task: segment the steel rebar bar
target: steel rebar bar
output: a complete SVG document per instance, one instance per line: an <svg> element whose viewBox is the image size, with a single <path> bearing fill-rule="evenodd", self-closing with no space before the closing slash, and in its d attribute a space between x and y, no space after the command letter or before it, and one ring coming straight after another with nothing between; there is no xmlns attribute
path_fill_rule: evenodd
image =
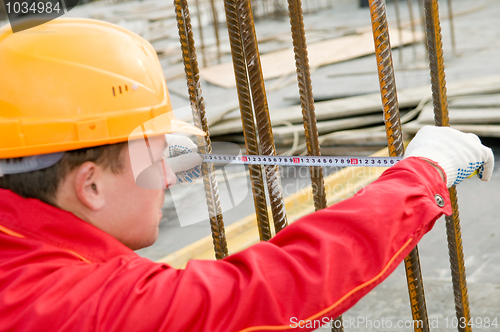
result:
<svg viewBox="0 0 500 332"><path fill-rule="evenodd" d="M472 327L469 323L471 317L469 305L463 249L456 187L452 186L449 190L453 214L450 216L445 217L453 288L456 313L459 322L464 322L467 324L458 324L458 331L463 332L472 332ZM439 17L439 8L437 0L425 0L425 7L427 38L429 53L431 80L435 122L437 126L449 126L449 119L444 66L444 61L441 31Z"/></svg>
<svg viewBox="0 0 500 332"><path fill-rule="evenodd" d="M254 20L249 0L225 0L225 4L227 21L232 20L239 26L239 36L235 37L240 37L250 85L250 89L260 143L261 153L265 155L276 155L272 130L260 60L255 32ZM277 166L266 165L264 167L271 208L276 233L285 227L287 223L283 194L281 188L281 182L279 170Z"/></svg>
<svg viewBox="0 0 500 332"><path fill-rule="evenodd" d="M317 127L311 79L306 40L301 3L301 0L288 0L290 20L297 72L297 76L304 126L307 151L308 155L313 156L321 156ZM310 167L311 178L314 196L314 202L315 210L319 210L325 208L327 203L323 175L323 171L321 167Z"/></svg>
<svg viewBox="0 0 500 332"><path fill-rule="evenodd" d="M257 137L251 97L250 88L246 66L240 28L236 11L236 2L232 1L225 3L226 17L227 23L234 70L244 136L247 153L256 155L260 154ZM270 229L262 168L260 165L250 165L249 168L259 234L261 240L266 241L271 238L271 231Z"/></svg>
<svg viewBox="0 0 500 332"><path fill-rule="evenodd" d="M309 156L321 156L317 127L309 63L307 51L307 46L304 25L301 0L288 0L288 5L294 50L298 84L302 110L307 152ZM326 194L322 167L310 167L310 172L315 210L321 210L327 206ZM332 325L332 332L343 332L342 322L342 318L340 315Z"/></svg>
<svg viewBox="0 0 500 332"><path fill-rule="evenodd" d="M183 58L187 82L189 97L191 104L194 124L207 133L205 137L198 137L198 148L201 153L211 153L211 144L205 111L205 107L199 80L199 72L189 13L188 5L186 0L175 0L174 3ZM221 259L228 255L227 245L217 182L216 183L214 165L209 163L202 163L202 169L203 181L207 203L216 259Z"/></svg>
<svg viewBox="0 0 500 332"><path fill-rule="evenodd" d="M404 152L403 136L402 135L394 73L386 13L385 0L370 0L370 9L374 39L381 94L382 98L386 131L390 156L403 156ZM418 252L418 248L416 246L405 259L405 263L410 301L415 331L429 331L429 326L425 302L425 299Z"/></svg>

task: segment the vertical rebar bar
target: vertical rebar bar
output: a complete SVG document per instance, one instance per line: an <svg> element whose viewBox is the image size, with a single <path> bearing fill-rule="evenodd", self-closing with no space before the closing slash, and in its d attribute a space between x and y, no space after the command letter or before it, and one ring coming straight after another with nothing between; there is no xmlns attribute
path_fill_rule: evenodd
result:
<svg viewBox="0 0 500 332"><path fill-rule="evenodd" d="M211 153L212 150L205 111L205 107L199 80L199 71L197 62L194 42L187 1L185 0L175 0L174 3L183 58L187 82L188 90L193 116L194 124L207 133L206 137L198 137L198 146L200 153ZM213 164L203 163L202 168L203 180L209 215L216 259L221 259L228 255L224 226L220 204L218 186L215 177L215 170Z"/></svg>
<svg viewBox="0 0 500 332"><path fill-rule="evenodd" d="M307 151L308 155L313 156L321 156L317 127L311 79L303 17L301 0L288 0L288 5L294 50L298 84L303 118ZM310 167L310 173L312 185L314 205L316 211L325 208L327 204L323 173L322 167ZM343 332L342 322L342 318L340 315L332 325L332 332Z"/></svg>
<svg viewBox="0 0 500 332"><path fill-rule="evenodd" d="M448 10L450 26L450 31L452 50L453 54L457 55L456 54L456 48L455 37L454 20L452 6L452 0L448 0L447 2L448 6Z"/></svg>
<svg viewBox="0 0 500 332"><path fill-rule="evenodd" d="M463 249L456 187L452 186L449 190L453 214L445 218L446 224L453 287L456 313L459 322L464 322L467 324L458 324L458 331L463 332L472 332L472 327L469 323L471 317L469 305ZM449 119L444 66L444 61L441 31L439 17L439 9L437 0L425 0L425 7L427 38L429 53L431 80L435 122L437 126L449 126Z"/></svg>
<svg viewBox="0 0 500 332"><path fill-rule="evenodd" d="M308 58L305 32L301 4L301 0L288 0L292 37L294 49L298 84L302 111L307 151L308 155L313 156L321 156L317 127L312 89L310 70ZM319 210L326 207L326 195L323 177L323 171L321 167L310 167L312 185L313 189L315 210Z"/></svg>
<svg viewBox="0 0 500 332"><path fill-rule="evenodd" d="M395 12L396 16L396 20L398 31L399 43L400 45L398 51L398 58L399 60L401 66L403 62L403 52L404 48L403 39L403 34L401 20L399 2L399 0L394 0Z"/></svg>
<svg viewBox="0 0 500 332"><path fill-rule="evenodd" d="M239 36L241 40L243 52L245 58L246 66L257 126L260 143L261 153L265 155L276 155L274 142L264 83L260 59L255 32L254 20L249 0L225 0L226 13L227 21L234 20L239 27ZM281 189L281 181L278 167L271 165L264 166L275 230L277 233L287 225L287 221L282 190Z"/></svg>
<svg viewBox="0 0 500 332"><path fill-rule="evenodd" d="M212 11L214 30L214 34L216 39L216 46L217 62L220 63L221 61L220 39L219 36L219 25L218 18L217 9L215 5L215 1L214 0L210 0L211 7Z"/></svg>
<svg viewBox="0 0 500 332"><path fill-rule="evenodd" d="M382 98L386 131L390 156L403 156L404 152L403 137L402 135L393 65L388 29L385 4L385 0L370 0L370 9L374 39L381 94ZM429 327L422 279L418 251L416 246L405 259L405 263L410 301L415 331L429 331Z"/></svg>
<svg viewBox="0 0 500 332"><path fill-rule="evenodd" d="M256 155L260 154L257 138L249 83L248 78L240 29L237 14L236 2L233 1L225 3L226 17L234 69L241 116L244 136L247 153ZM271 232L269 222L262 169L261 165L250 165L249 168L256 214L260 239L266 241L271 238Z"/></svg>
<svg viewBox="0 0 500 332"><path fill-rule="evenodd" d="M408 9L409 11L410 23L412 34L413 41L412 45L414 56L414 57L415 62L417 58L416 41L417 41L416 32L415 22L413 10L413 0L407 0Z"/></svg>

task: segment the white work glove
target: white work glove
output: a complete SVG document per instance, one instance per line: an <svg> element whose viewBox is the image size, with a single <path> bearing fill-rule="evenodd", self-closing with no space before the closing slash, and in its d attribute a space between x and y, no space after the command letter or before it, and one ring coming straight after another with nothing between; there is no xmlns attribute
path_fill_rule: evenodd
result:
<svg viewBox="0 0 500 332"><path fill-rule="evenodd" d="M404 157L420 157L428 160L440 166L446 174L447 188L456 185L468 177L477 169L479 178L483 181L489 181L494 167L494 156L491 149L481 144L480 139L474 134L464 133L449 127L426 126L418 131L416 135L407 147Z"/></svg>
<svg viewBox="0 0 500 332"><path fill-rule="evenodd" d="M164 152L165 161L176 175L177 183L183 184L187 184L195 182L199 178L201 177L201 171L202 157L197 152L197 146L188 137L166 134L167 147Z"/></svg>

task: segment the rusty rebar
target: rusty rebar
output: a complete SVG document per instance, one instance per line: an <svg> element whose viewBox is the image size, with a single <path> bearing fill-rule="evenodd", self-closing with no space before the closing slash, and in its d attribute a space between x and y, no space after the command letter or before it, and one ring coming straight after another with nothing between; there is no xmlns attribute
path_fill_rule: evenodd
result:
<svg viewBox="0 0 500 332"><path fill-rule="evenodd" d="M260 143L261 153L265 155L276 155L272 130L260 60L255 32L254 20L249 0L225 0L225 4L227 21L232 20L239 28L239 34L234 38L240 38L242 46L246 67L255 116ZM264 166L275 230L277 233L287 225L287 221L282 190L279 170L277 166L269 165Z"/></svg>
<svg viewBox="0 0 500 332"><path fill-rule="evenodd" d="M303 118L307 151L308 155L313 156L321 156L317 127L309 64L301 3L301 0L288 0L292 37L294 49L298 84ZM311 178L314 196L314 202L315 210L319 210L325 208L327 203L323 175L323 171L321 167L310 167Z"/></svg>
<svg viewBox="0 0 500 332"><path fill-rule="evenodd" d="M380 86L382 97L385 124L389 148L389 152L391 156L402 156L404 153L404 147L399 116L399 112L392 57L392 53L390 44L385 4L385 0L370 0L370 8L376 55L379 79Z"/></svg>
<svg viewBox="0 0 500 332"><path fill-rule="evenodd" d="M423 285L422 273L421 273L419 257L418 246L416 246L405 259L404 261L407 278L407 284L410 298L410 302L414 324L414 331L430 331L428 320L427 309L426 311L425 295Z"/></svg>
<svg viewBox="0 0 500 332"><path fill-rule="evenodd" d="M317 127L311 79L303 17L301 0L288 0L288 5L294 50L298 84L304 125L307 153L311 156L321 156ZM315 210L321 210L327 206L326 194L322 167L310 167L310 172ZM342 321L342 316L339 316L332 326L332 332L343 332Z"/></svg>
<svg viewBox="0 0 500 332"><path fill-rule="evenodd" d="M385 0L370 0L370 9L374 39L381 94L382 98L386 131L390 156L403 156L404 152L403 138L402 134L394 73L386 13ZM418 252L418 248L416 246L405 260L408 288L415 331L429 331L429 326L425 302L425 299Z"/></svg>
<svg viewBox="0 0 500 332"><path fill-rule="evenodd" d="M247 153L256 155L260 154L256 131L249 84L239 23L237 15L236 2L233 1L225 3L226 17L234 69L243 130ZM249 169L259 234L261 240L266 241L271 238L271 232L269 222L262 169L261 165L249 165Z"/></svg>
<svg viewBox="0 0 500 332"><path fill-rule="evenodd" d="M429 53L429 61L431 81L432 92L434 111L435 123L440 126L449 126L448 102L447 101L446 84L444 66L444 59L442 43L441 29L439 19L439 10L437 0L425 0L424 5L426 21L426 30L427 42Z"/></svg>
<svg viewBox="0 0 500 332"><path fill-rule="evenodd" d="M433 100L435 122L437 126L449 126L449 118L446 88L446 83L444 67L444 61L438 4L437 0L425 0L426 31L429 54L432 92ZM453 288L456 313L459 322L468 322L465 326L459 324L458 330L462 332L472 332L472 327L468 324L471 318L468 297L464 257L463 250L456 187L451 187L449 191L453 214L450 216L445 217Z"/></svg>
<svg viewBox="0 0 500 332"><path fill-rule="evenodd" d="M416 42L417 40L416 35L416 31L414 15L413 10L413 4L412 0L407 0L407 4L409 12L410 22L411 29L412 33L413 42L412 45L414 56L414 60L418 59L417 58Z"/></svg>
<svg viewBox="0 0 500 332"><path fill-rule="evenodd" d="M211 153L212 151L208 125L205 112L205 107L199 80L199 71L197 62L194 42L187 1L185 0L175 0L174 3L183 58L187 82L189 97L191 104L194 124L207 133L206 137L198 137L198 148L201 153ZM215 170L213 164L203 163L202 168L203 180L208 209L211 228L216 259L221 259L228 255L227 245L221 207L220 204L218 187L215 177Z"/></svg>
<svg viewBox="0 0 500 332"><path fill-rule="evenodd" d="M245 53L254 109L262 154L267 155L276 155L275 147L266 95L264 82L258 49L253 17L249 0L242 0L238 12L242 28L242 39ZM287 225L287 218L285 210L284 199L281 187L281 180L279 170L277 166L266 166L264 167L275 229L276 234Z"/></svg>
<svg viewBox="0 0 500 332"><path fill-rule="evenodd" d="M403 37L403 33L401 21L400 9L399 4L399 0L394 0L395 12L396 16L396 20L398 31L399 43L400 45L398 51L398 58L401 65L403 62L403 52L404 48Z"/></svg>

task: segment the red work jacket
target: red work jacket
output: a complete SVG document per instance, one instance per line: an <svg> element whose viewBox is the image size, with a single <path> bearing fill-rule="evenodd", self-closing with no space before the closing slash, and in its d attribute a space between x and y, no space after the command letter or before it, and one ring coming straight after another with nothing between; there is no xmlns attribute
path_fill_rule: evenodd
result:
<svg viewBox="0 0 500 332"><path fill-rule="evenodd" d="M128 331L208 331L212 332L284 330L309 330L307 322L326 322L347 310L391 273L443 213L451 214L448 191L436 170L427 163L415 158L408 158L389 169L376 181L350 199L304 217L290 225L268 242L262 242L219 261L191 260L183 271L139 256L109 235L69 213L33 199L24 199L7 190L0 190L0 331ZM444 208L437 205L435 195L441 195L445 202Z"/></svg>

